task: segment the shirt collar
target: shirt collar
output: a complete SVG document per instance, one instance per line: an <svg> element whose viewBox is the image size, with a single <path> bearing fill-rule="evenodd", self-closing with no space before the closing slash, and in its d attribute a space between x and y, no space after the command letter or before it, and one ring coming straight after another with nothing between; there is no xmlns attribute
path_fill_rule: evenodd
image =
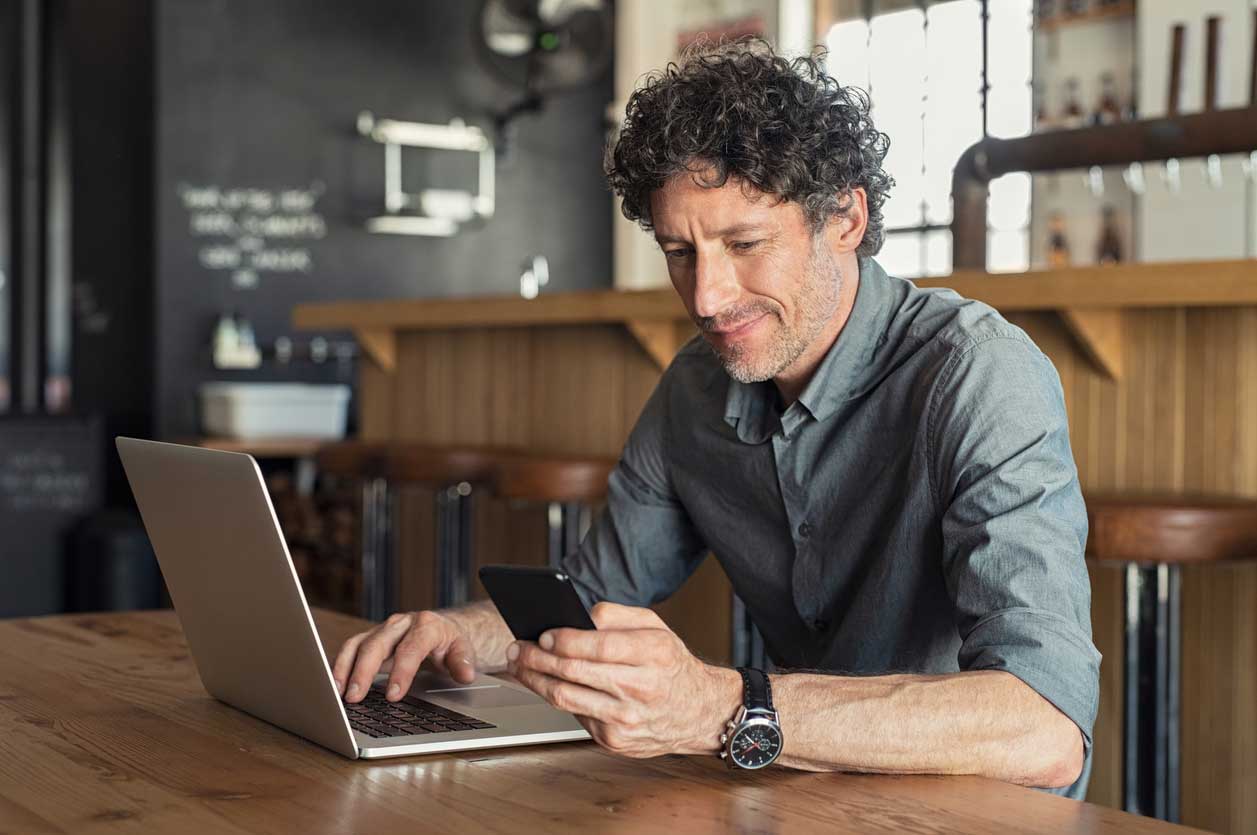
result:
<svg viewBox="0 0 1257 835"><path fill-rule="evenodd" d="M779 393L771 380L746 385L729 378L724 421L734 428L742 442L758 444L764 442L780 429L789 436L808 418L823 422L845 402L858 394L871 375L871 358L885 339L892 298L890 279L878 264L870 258L860 258L856 299L848 320L795 403L782 413Z"/></svg>

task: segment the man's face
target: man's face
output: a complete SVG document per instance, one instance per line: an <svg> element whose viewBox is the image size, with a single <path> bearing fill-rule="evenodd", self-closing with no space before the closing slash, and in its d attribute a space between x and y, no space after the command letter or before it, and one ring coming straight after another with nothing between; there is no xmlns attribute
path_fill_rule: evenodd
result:
<svg viewBox="0 0 1257 835"><path fill-rule="evenodd" d="M825 329L838 308L841 273L821 231L814 235L800 206L748 189L732 178L721 188L700 187L688 172L673 177L651 196L651 209L656 238L664 252L672 282L690 314L732 378L747 383L773 379L792 366Z"/></svg>

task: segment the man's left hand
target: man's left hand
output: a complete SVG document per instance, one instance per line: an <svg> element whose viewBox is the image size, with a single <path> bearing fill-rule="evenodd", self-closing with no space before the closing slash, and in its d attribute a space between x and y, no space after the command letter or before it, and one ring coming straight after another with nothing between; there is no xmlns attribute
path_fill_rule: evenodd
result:
<svg viewBox="0 0 1257 835"><path fill-rule="evenodd" d="M590 614L598 630L556 629L543 634L538 643L518 642L507 648L508 670L522 683L557 708L574 714L600 745L627 757L649 757L667 754L715 754L719 749L719 734L741 704L741 679L736 671L707 665L694 656L653 610L604 602L596 605Z"/></svg>

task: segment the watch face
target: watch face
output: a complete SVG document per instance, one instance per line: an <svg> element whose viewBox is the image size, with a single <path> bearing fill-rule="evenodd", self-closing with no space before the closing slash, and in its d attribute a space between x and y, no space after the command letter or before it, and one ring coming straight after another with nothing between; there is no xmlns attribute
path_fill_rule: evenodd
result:
<svg viewBox="0 0 1257 835"><path fill-rule="evenodd" d="M782 739L779 729L774 725L767 722L756 722L742 727L736 732L730 743L729 751L734 763L744 769L762 768L775 760L780 752Z"/></svg>

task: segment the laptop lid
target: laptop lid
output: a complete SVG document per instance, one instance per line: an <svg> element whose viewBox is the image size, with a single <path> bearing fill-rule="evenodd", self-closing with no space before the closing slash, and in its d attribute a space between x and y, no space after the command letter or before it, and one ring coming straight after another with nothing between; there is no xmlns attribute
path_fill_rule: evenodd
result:
<svg viewBox="0 0 1257 835"><path fill-rule="evenodd" d="M357 747L257 463L250 455L120 437L117 447L203 685L213 697L348 757L358 756Z"/></svg>

